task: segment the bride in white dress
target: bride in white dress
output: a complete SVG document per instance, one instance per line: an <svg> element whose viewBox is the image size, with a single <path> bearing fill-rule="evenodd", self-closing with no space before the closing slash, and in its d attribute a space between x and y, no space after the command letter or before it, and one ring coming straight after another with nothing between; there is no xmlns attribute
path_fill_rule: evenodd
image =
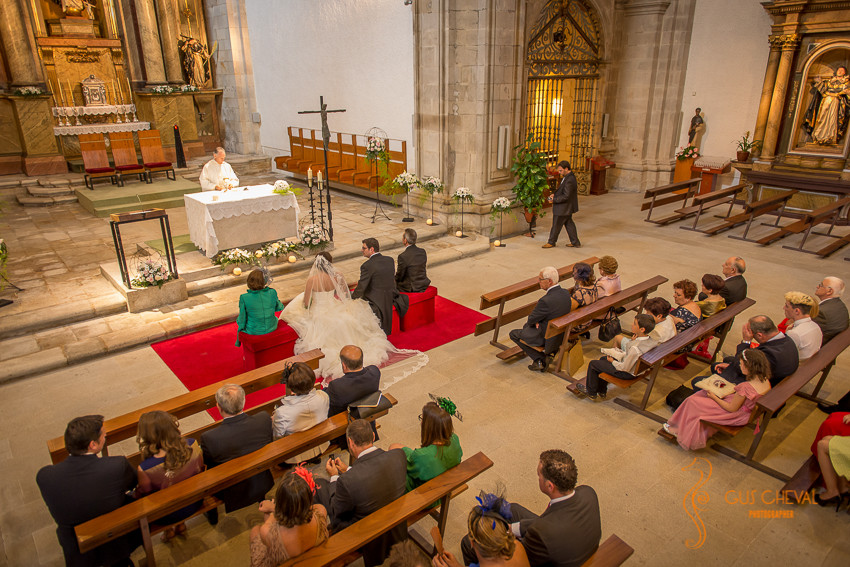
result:
<svg viewBox="0 0 850 567"><path fill-rule="evenodd" d="M396 381L412 373L427 362L427 356L418 351L395 348L386 337L368 302L358 299L352 299L349 288L342 274L333 267L330 253L321 252L316 258L305 286L305 291L294 298L281 313L280 318L292 327L299 335L293 351L298 354L317 348L321 349L325 356L320 360L317 374L323 376L325 383L344 375L338 353L346 345L356 345L363 350L363 366L374 365L379 366L388 361L391 354L418 355L419 359L413 369L407 369L403 376L395 377Z"/></svg>

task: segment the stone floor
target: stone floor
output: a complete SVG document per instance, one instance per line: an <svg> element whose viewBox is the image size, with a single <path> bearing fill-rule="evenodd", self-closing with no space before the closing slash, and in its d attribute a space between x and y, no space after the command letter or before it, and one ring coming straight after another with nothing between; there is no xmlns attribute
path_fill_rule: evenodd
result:
<svg viewBox="0 0 850 567"><path fill-rule="evenodd" d="M453 398L465 417L456 427L467 456L481 450L495 462L494 467L470 483L470 489L455 501L446 534L446 546L457 554L467 512L479 491L503 486L509 498L538 511L545 507L545 498L537 489L535 470L538 452L550 448L565 448L577 460L580 482L595 487L601 502L603 539L614 532L636 549L628 565L847 565L850 560L850 516L812 505L792 506L774 502L782 482L710 450L687 452L655 435L659 424L610 402L616 395L639 399L643 389L611 390L608 402L579 400L565 390L565 383L553 375L528 372L526 362L502 363L487 338L469 336L428 352L431 362L418 373L388 388L401 403L382 422L382 447L396 441L414 446L418 443L418 414L430 391ZM626 285L661 273L671 281L659 290L660 296L672 297L672 281L720 272L720 264L732 253L747 259L750 294L758 303L747 314L763 313L781 320L784 291L794 289L811 292L823 276L847 274L846 251L826 260L772 246L768 247L643 223L637 194L609 194L602 197L582 197L577 222L584 248L542 250L548 217L535 240L519 237L506 239L507 247L430 268L429 274L443 296L475 309L481 293L533 275L544 265L561 266L591 255L615 254ZM62 565L53 525L33 480L36 470L49 462L45 440L60 435L70 417L97 412L111 417L186 391L149 347L142 347L0 384L0 395L8 402L0 417L0 510L1 565ZM246 510L224 517L216 528L194 519L187 536L155 547L158 565L247 565L249 527L261 520L254 510ZM788 475L809 456L808 447L823 417L810 402L795 399L771 425L756 457ZM19 213L12 205L0 219L0 232L13 224L17 240L29 238L33 249L64 258L59 241L74 249L72 230L79 223L89 228L75 235L83 241L95 233L110 246L102 222L78 217L73 206L64 209L24 211L30 221L11 222ZM43 271L64 269L79 276L74 292L91 287L93 275L59 259L31 272L30 280L44 279L44 306L61 306L63 293ZM663 371L650 403L652 410L667 416L662 394L704 370L704 365L693 363L681 372ZM349 221L352 233L386 228L387 235L398 234L404 226L397 219L377 226L369 224L370 209L352 204ZM825 385L824 394L835 400L850 387L850 355L843 353ZM706 477L697 503L699 519L688 516L694 509L691 493L703 473ZM747 448L752 434L745 432L726 443L738 449ZM756 517L763 510L783 510L794 517L769 519ZM589 340L584 346L586 360L596 356L602 344ZM744 319L740 317L730 334L729 349L738 338ZM232 309L233 297L222 296L214 309ZM52 240L38 238L39 228L62 236ZM14 319L14 306L4 308L2 319ZM211 294L206 306L220 299Z"/></svg>

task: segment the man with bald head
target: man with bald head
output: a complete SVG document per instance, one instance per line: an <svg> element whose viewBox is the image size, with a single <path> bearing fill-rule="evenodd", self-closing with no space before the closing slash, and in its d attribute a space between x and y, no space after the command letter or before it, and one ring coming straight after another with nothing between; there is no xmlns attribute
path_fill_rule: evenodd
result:
<svg viewBox="0 0 850 567"><path fill-rule="evenodd" d="M199 180L201 186L203 191L221 191L229 187L235 187L239 185L239 180L229 163L225 162L226 153L223 147L217 147L211 160L204 165Z"/></svg>
<svg viewBox="0 0 850 567"><path fill-rule="evenodd" d="M821 344L825 344L838 334L847 329L850 324L848 320L848 309L840 298L844 291L845 285L843 281L836 277L826 277L816 286L815 294L819 301L818 315L812 319L823 331L823 340Z"/></svg>
<svg viewBox="0 0 850 567"><path fill-rule="evenodd" d="M747 283L743 275L746 270L746 264L742 257L729 257L722 265L722 272L724 279L724 288L718 293L725 301L726 307L747 297ZM703 300L708 296L701 292L698 300Z"/></svg>
<svg viewBox="0 0 850 567"><path fill-rule="evenodd" d="M329 397L329 406L328 417L347 411L348 405L370 394L379 390L381 373L377 366L371 365L363 368L363 354L361 349L354 345L345 345L339 353L344 375L331 381L325 390ZM344 436L332 441L342 447L346 447ZM377 441L377 432L373 421L372 426Z"/></svg>

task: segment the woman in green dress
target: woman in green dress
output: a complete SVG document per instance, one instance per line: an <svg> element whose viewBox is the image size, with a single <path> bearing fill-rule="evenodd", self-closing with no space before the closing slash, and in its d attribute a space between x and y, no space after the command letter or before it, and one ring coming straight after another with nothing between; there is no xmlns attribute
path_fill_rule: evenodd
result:
<svg viewBox="0 0 850 567"><path fill-rule="evenodd" d="M449 469L459 464L462 458L462 451L458 437L453 430L452 416L434 402L428 402L424 407L420 416L421 424L421 447L416 449L394 445L389 449L400 448L404 451L407 458L407 492L412 490Z"/></svg>
<svg viewBox="0 0 850 567"><path fill-rule="evenodd" d="M259 269L254 269L247 278L248 291L240 296L239 303L239 314L237 320L237 339L235 345L240 347L239 332L251 335L261 335L273 332L277 329L278 323L276 312L282 310L284 306L278 297L276 290L266 285L264 273Z"/></svg>

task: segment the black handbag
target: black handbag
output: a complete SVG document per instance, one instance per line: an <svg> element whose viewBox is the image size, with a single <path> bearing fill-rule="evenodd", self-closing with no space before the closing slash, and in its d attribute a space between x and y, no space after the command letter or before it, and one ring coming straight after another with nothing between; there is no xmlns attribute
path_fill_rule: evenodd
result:
<svg viewBox="0 0 850 567"><path fill-rule="evenodd" d="M376 391L364 397L349 404L348 407L349 418L352 420L359 419L365 419L373 415L388 410L393 406L390 400L383 396L381 391Z"/></svg>
<svg viewBox="0 0 850 567"><path fill-rule="evenodd" d="M687 398L695 393L695 391L686 385L681 385L672 391L667 395L665 400L668 406L670 406L675 411Z"/></svg>
<svg viewBox="0 0 850 567"><path fill-rule="evenodd" d="M598 337L601 342L609 342L617 335L622 333L621 325L616 313L611 309L606 315L598 329Z"/></svg>

